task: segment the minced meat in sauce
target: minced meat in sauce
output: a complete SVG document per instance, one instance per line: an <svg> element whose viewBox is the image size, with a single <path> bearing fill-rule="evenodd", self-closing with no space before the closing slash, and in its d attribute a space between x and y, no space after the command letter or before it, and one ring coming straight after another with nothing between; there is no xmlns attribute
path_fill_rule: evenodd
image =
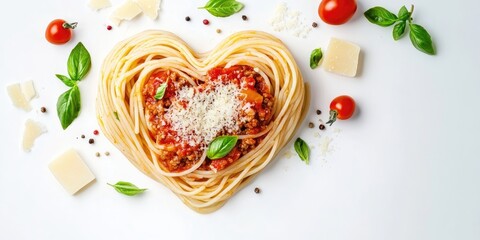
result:
<svg viewBox="0 0 480 240"><path fill-rule="evenodd" d="M146 115L151 137L158 144L166 147L158 157L162 165L170 172L180 172L189 169L200 159L205 148L210 143L205 143L192 146L186 142L178 140L177 132L173 130L169 120L164 114L176 99L176 92L183 87L193 87L192 83L176 72L171 70L158 70L152 74L146 82L142 91L144 98ZM268 86L262 76L249 66L237 65L228 68L218 67L208 70L206 82L199 79L194 79L197 89L209 89L205 87L212 83L221 84L235 83L240 89L239 98L242 102L243 107L239 111L238 116L235 121L238 128L233 134L239 135L253 135L265 130L272 119L274 99ZM224 169L256 147L264 137L263 136L256 138L239 139L233 150L223 158L213 160L207 159L199 169L204 170L213 170L218 171ZM163 82L167 84L164 96L160 99L155 99L157 89ZM217 136L232 134L222 130ZM183 104L188 105L188 101Z"/></svg>

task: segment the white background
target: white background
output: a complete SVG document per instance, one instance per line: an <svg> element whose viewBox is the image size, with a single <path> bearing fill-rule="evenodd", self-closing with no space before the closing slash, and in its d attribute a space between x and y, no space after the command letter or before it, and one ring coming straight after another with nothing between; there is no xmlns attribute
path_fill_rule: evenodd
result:
<svg viewBox="0 0 480 240"><path fill-rule="evenodd" d="M415 0L414 20L429 30L437 47L438 55L430 56L417 51L411 44L407 36L396 42L391 38L391 28L382 28L367 22L362 13L371 6L381 5L394 12L409 1L359 1L357 12L351 21L341 26L329 26L321 22L316 11L319 1L285 1L291 9L300 10L307 23L317 21L320 25L304 39L273 31L267 22L279 1L240 0L246 5L241 13L225 19L218 19L197 8L207 1L164 0L159 19L152 21L143 16L107 32L108 18L112 8L93 13L86 5L86 1L33 0L27 1L10 1L0 9L0 51L1 89L11 83L33 79L40 97L32 101L33 110L28 113L13 107L4 90L0 97L0 108L2 113L0 155L0 229L3 239L304 239L434 240L453 239L471 240L480 239L480 116L479 112L480 94L480 32L477 21L480 2L473 0L443 3L432 0ZM99 69L104 58L115 43L133 34L146 29L161 29L174 32L199 51L206 51L231 33L244 29L255 29L274 33L290 48L307 82L312 86L312 99L308 119L298 133L312 146L311 164L307 166L296 157L290 143L282 154L249 185L234 196L223 208L209 215L201 215L189 209L167 189L140 173L100 134L92 146L78 136L85 134L89 138L97 127L94 108ZM65 132L61 128L55 110L56 98L67 89L53 74L67 74L66 63L70 51L79 40L83 42L92 55L92 70L81 83L82 109L79 117ZM319 47L326 49L330 37L337 37L357 43L362 49L360 75L355 78L341 77L319 69L311 70L308 65L310 50ZM57 155L72 147L78 151L97 177L97 181L87 189L74 196L69 196L49 172L47 165ZM308 121L326 120L329 103L334 96L348 93L358 102L358 112L353 119L336 123L325 131L306 127ZM45 27L56 17L79 22L73 40L62 46L50 45L44 38ZM24 123L28 117L45 124L49 132L37 140L31 153L23 153L19 147ZM149 190L141 196L127 197L117 193L107 185L120 180L130 181ZM332 139L329 150L324 156L319 145L328 137ZM97 152L111 151L111 156L94 157ZM49 112L43 115L38 109L45 105ZM205 27L201 22L205 17L212 23ZM254 194L254 187L262 188L262 194ZM317 108L325 112L319 116L314 113ZM249 17L248 21L241 21L242 13ZM193 19L190 23L183 20L187 15ZM217 28L224 30L221 34L214 33ZM120 0L111 1L117 6Z"/></svg>

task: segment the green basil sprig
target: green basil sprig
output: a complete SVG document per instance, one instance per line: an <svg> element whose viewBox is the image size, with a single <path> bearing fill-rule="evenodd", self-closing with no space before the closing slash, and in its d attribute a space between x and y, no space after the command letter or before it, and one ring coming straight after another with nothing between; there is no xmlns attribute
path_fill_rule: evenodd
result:
<svg viewBox="0 0 480 240"><path fill-rule="evenodd" d="M89 53L81 42L79 42L71 52L67 62L68 73L71 79L77 81L81 81L79 80L83 79L90 69L91 65L91 60L90 55Z"/></svg>
<svg viewBox="0 0 480 240"><path fill-rule="evenodd" d="M380 26L384 26L384 27L393 25L398 19L398 17L394 14L390 12L386 9L382 7L377 6L372 8L368 10L364 13L365 17L372 23L376 24Z"/></svg>
<svg viewBox="0 0 480 240"><path fill-rule="evenodd" d="M409 24L410 30L410 38L413 45L419 50L428 54L433 55L435 54L435 51L431 37L429 34L426 29L425 30L422 26L415 24Z"/></svg>
<svg viewBox="0 0 480 240"><path fill-rule="evenodd" d="M75 85L65 92L58 98L57 105L57 114L59 117L63 129L66 129L71 123L74 119L78 117L79 112L81 108L81 102L80 91L77 85Z"/></svg>
<svg viewBox="0 0 480 240"><path fill-rule="evenodd" d="M402 21L402 22L397 23L394 27L393 32L393 37L395 41L398 40L404 35L406 27L406 23Z"/></svg>
<svg viewBox="0 0 480 240"><path fill-rule="evenodd" d="M117 111L114 111L113 113L116 119L119 120L119 116Z"/></svg>
<svg viewBox="0 0 480 240"><path fill-rule="evenodd" d="M426 29L419 25L413 23L412 15L414 8L413 4L409 12L405 6L401 7L398 13L398 17L394 14L390 12L386 9L382 7L374 7L367 10L364 14L368 21L377 25L384 27L390 26L395 24L392 34L394 40L398 40L402 37L407 30L407 24L409 28L409 35L412 43L414 47L420 51L430 55L435 55L436 51L432 40L430 35Z"/></svg>
<svg viewBox="0 0 480 240"><path fill-rule="evenodd" d="M235 146L238 140L238 136L222 136L215 138L209 145L207 151L207 157L212 160L221 158L227 155Z"/></svg>
<svg viewBox="0 0 480 240"><path fill-rule="evenodd" d="M157 89L156 93L154 97L155 99L159 100L163 98L167 87L167 83L162 83Z"/></svg>
<svg viewBox="0 0 480 240"><path fill-rule="evenodd" d="M319 66L318 65L320 61L323 56L323 54L321 48L317 48L312 51L310 57L310 65L311 69L314 69Z"/></svg>
<svg viewBox="0 0 480 240"><path fill-rule="evenodd" d="M227 17L232 15L238 12L243 9L244 5L242 3L238 2L235 0L209 0L204 7L199 7L199 9L204 9L214 16L219 17Z"/></svg>
<svg viewBox="0 0 480 240"><path fill-rule="evenodd" d="M409 12L405 6L402 6L399 11L398 14L398 16L399 20L403 21L407 21L411 17L411 13ZM413 8L413 4L412 7ZM413 11L413 9L411 10Z"/></svg>
<svg viewBox="0 0 480 240"><path fill-rule="evenodd" d="M60 74L56 74L56 77L62 81L67 86L71 88L60 95L57 101L57 114L60 120L63 129L66 129L78 116L81 106L80 90L79 89L77 83L84 78L90 69L91 65L91 61L90 54L80 41L72 50L67 61L67 66L69 77Z"/></svg>
<svg viewBox="0 0 480 240"><path fill-rule="evenodd" d="M139 188L135 185L129 182L120 181L113 185L109 183L106 183L111 186L118 192L125 195L130 196L134 196L138 194L142 193L147 190L146 188L142 189Z"/></svg>
<svg viewBox="0 0 480 240"><path fill-rule="evenodd" d="M301 160L305 162L308 166L309 162L310 149L308 145L303 139L299 138L297 138L294 144L294 148Z"/></svg>

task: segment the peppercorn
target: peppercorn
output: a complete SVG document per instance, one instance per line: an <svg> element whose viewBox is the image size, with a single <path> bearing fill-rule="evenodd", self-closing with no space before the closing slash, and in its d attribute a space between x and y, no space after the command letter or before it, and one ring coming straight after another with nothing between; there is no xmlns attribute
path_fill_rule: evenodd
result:
<svg viewBox="0 0 480 240"><path fill-rule="evenodd" d="M310 122L309 121L308 127L310 128L314 128L314 123Z"/></svg>
<svg viewBox="0 0 480 240"><path fill-rule="evenodd" d="M315 28L319 25L315 22L313 22L312 25L313 28Z"/></svg>
<svg viewBox="0 0 480 240"><path fill-rule="evenodd" d="M190 21L192 19L188 16L186 16L185 19L186 21Z"/></svg>
<svg viewBox="0 0 480 240"><path fill-rule="evenodd" d="M110 154L108 151L104 153L106 156L109 156Z"/></svg>
<svg viewBox="0 0 480 240"><path fill-rule="evenodd" d="M94 130L93 133L94 135L98 135L99 133L99 131L98 130Z"/></svg>
<svg viewBox="0 0 480 240"><path fill-rule="evenodd" d="M90 138L89 140L89 144L93 144L94 143L94 139Z"/></svg>
<svg viewBox="0 0 480 240"><path fill-rule="evenodd" d="M85 135L82 134L81 137L83 140L85 137Z"/></svg>
<svg viewBox="0 0 480 240"><path fill-rule="evenodd" d="M98 152L97 151L95 155L97 156L95 157L100 157L100 153Z"/></svg>
<svg viewBox="0 0 480 240"><path fill-rule="evenodd" d="M216 29L216 33L221 33L222 32L221 29Z"/></svg>
<svg viewBox="0 0 480 240"><path fill-rule="evenodd" d="M112 30L112 26L110 25L108 25L107 28L108 31Z"/></svg>
<svg viewBox="0 0 480 240"><path fill-rule="evenodd" d="M325 125L321 124L320 123L319 128L320 130L324 130L325 129Z"/></svg>
<svg viewBox="0 0 480 240"><path fill-rule="evenodd" d="M261 191L257 186L254 190L255 193L259 194Z"/></svg>
<svg viewBox="0 0 480 240"><path fill-rule="evenodd" d="M208 25L209 24L209 20L205 19L204 18L203 23L204 25Z"/></svg>
<svg viewBox="0 0 480 240"><path fill-rule="evenodd" d="M248 20L247 16L246 15L242 15L242 19L245 21Z"/></svg>
<svg viewBox="0 0 480 240"><path fill-rule="evenodd" d="M318 115L320 115L322 113L320 109L319 111L317 108L316 113Z"/></svg>
<svg viewBox="0 0 480 240"><path fill-rule="evenodd" d="M41 107L40 110L43 114L44 113L48 110L44 107Z"/></svg>

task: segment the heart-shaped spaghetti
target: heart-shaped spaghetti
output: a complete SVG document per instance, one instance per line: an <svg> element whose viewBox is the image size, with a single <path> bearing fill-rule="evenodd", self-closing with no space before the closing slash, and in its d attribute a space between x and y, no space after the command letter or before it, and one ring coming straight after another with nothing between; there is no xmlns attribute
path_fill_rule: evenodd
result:
<svg viewBox="0 0 480 240"><path fill-rule="evenodd" d="M142 172L171 189L190 208L203 213L214 211L223 205L227 200L265 167L291 138L300 124L307 106L308 98L302 76L292 56L280 40L266 33L255 31L243 31L231 35L210 52L198 54L193 51L179 38L172 33L161 31L145 31L118 43L106 58L102 67L97 99L97 118L106 137ZM219 152L225 153L218 157L207 157L208 145L220 136L233 136L237 142L228 141L230 149L216 143Z"/></svg>

